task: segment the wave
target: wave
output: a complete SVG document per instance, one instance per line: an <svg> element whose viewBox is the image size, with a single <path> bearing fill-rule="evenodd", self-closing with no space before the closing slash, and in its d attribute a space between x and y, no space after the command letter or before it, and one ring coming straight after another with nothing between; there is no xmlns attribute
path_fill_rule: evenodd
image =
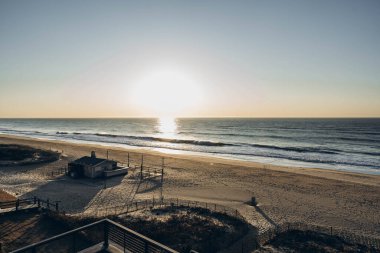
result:
<svg viewBox="0 0 380 253"><path fill-rule="evenodd" d="M360 138L344 137L338 137L334 139L346 141L361 142L375 143L379 143L379 140L378 139ZM335 138L333 137L332 137L333 139Z"/></svg>
<svg viewBox="0 0 380 253"><path fill-rule="evenodd" d="M203 132L199 132L185 131L181 131L177 133L180 134L184 134L199 135L203 135L222 136L243 137L262 138L284 139L294 139L294 137L290 136L269 135L250 134L236 133L227 133L219 132L221 133Z"/></svg>
<svg viewBox="0 0 380 253"><path fill-rule="evenodd" d="M71 132L59 131L55 134L64 136L68 135L70 136L74 135L91 136L106 137L112 139L116 138L120 138L140 141L153 142L169 143L180 144L184 144L197 146L214 147L223 147L227 146L236 147L251 147L263 149L283 151L287 152L306 153L312 153L327 154L331 155L343 153L351 153L369 155L380 155L377 152L347 151L329 148L309 147L294 147L286 146L284 147L272 145L259 144L237 143L216 142L203 140L185 139L166 138L160 137L146 136L126 135L103 133L91 133ZM146 143L142 144L132 143L128 143L124 140L116 142L118 143L122 143L134 146L150 146ZM107 142L115 142L110 140ZM162 146L157 145L158 148ZM207 150L202 152L208 152ZM180 147L176 147L177 149Z"/></svg>
<svg viewBox="0 0 380 253"><path fill-rule="evenodd" d="M355 143L360 142L379 143L380 139L379 138L373 139L375 138L352 137L347 137L338 135L332 136L327 135L319 136L305 136L283 135L263 134L237 133L213 132L185 131L181 131L177 134L187 134L201 136L205 136L209 135L212 136L221 136L240 137L247 138L274 139L289 140L293 140L306 139L312 141L319 140L322 138L328 138L329 140L340 141L350 141Z"/></svg>
<svg viewBox="0 0 380 253"><path fill-rule="evenodd" d="M364 155L375 156L380 157L380 152L373 152L357 151L346 151L347 153L358 154Z"/></svg>
<svg viewBox="0 0 380 253"><path fill-rule="evenodd" d="M374 164L370 164L361 162L357 162L343 161L328 159L320 159L316 158L300 157L288 156L284 154L263 153L251 152L244 153L244 152L223 151L211 150L200 152L203 153L212 154L226 156L234 156L250 158L255 157L260 157L280 159L290 160L295 161L307 163L317 164L340 165L348 166L365 167L373 169L380 169L380 166ZM134 143L132 146L142 147L161 148L172 150L178 150L190 152L194 152L195 151L184 148L178 147L163 147L152 144L142 144ZM100 142L107 143L111 143L126 144L115 140L114 142L107 140L98 140Z"/></svg>
<svg viewBox="0 0 380 253"><path fill-rule="evenodd" d="M37 131L20 130L11 129L0 129L0 132L4 132L12 134L12 133L21 134L43 134L43 132Z"/></svg>
<svg viewBox="0 0 380 253"><path fill-rule="evenodd" d="M71 134L78 135L91 135L103 137L116 138L125 138L138 140L149 141L153 141L170 143L187 144L203 146L234 146L234 144L225 143L199 140L185 139L181 139L165 138L161 137L141 136L125 135L121 135L102 133L81 133L75 132ZM66 132L58 132L55 134L62 135L66 135L70 133Z"/></svg>
<svg viewBox="0 0 380 253"><path fill-rule="evenodd" d="M235 152L237 153L221 153L219 154L232 155L249 156L260 157L273 158L290 160L308 163L320 164L339 165L355 166L360 167L366 167L376 169L380 169L380 166L366 163L358 162L339 161L335 160L323 159L317 159L302 157L295 157L283 155L273 154L259 154L255 153L251 154L243 153Z"/></svg>
<svg viewBox="0 0 380 253"><path fill-rule="evenodd" d="M380 152L371 152L361 151L345 150L341 150L329 148L308 147L282 147L270 145L254 144L249 144L249 146L254 147L269 149L277 150L290 151L300 153L311 153L328 154L332 154L332 155L345 153L356 154L366 155L373 156L380 156Z"/></svg>
<svg viewBox="0 0 380 253"><path fill-rule="evenodd" d="M301 153L313 153L332 154L338 154L340 151L341 150L325 148L324 149L312 147L281 147L272 145L254 144L248 144L248 146L260 148L270 149L287 151L291 151Z"/></svg>

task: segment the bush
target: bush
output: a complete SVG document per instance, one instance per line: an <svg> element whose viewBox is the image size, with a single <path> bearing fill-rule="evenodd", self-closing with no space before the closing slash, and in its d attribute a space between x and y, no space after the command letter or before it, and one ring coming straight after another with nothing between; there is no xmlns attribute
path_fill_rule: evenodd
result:
<svg viewBox="0 0 380 253"><path fill-rule="evenodd" d="M9 144L0 144L0 161L3 161L4 165L8 164L13 165L11 164L24 165L37 163L44 162L50 162L58 160L60 156L60 154L52 151L48 151L34 148L26 146Z"/></svg>

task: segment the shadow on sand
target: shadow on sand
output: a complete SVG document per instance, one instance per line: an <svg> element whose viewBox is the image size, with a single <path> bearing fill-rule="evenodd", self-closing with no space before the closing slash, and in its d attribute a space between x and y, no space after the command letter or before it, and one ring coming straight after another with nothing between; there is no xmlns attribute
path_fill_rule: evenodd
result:
<svg viewBox="0 0 380 253"><path fill-rule="evenodd" d="M262 215L263 218L268 221L268 224L269 222L272 226L276 227L278 226L275 221L270 218L260 207L256 205L255 207L254 205L255 210L261 215Z"/></svg>
<svg viewBox="0 0 380 253"><path fill-rule="evenodd" d="M90 178L73 179L63 174L62 175L56 176L50 179L47 176L45 183L19 197L24 198L29 198L35 196L46 201L48 198L51 203L59 202L59 209L66 212L73 213L78 213L83 211L84 209L101 190L117 186L121 183L124 177L122 176L114 177L106 179L88 179ZM37 170L41 170L41 166L34 165L26 167L18 168L21 170L26 170L30 175L31 180L30 184L33 184L33 175L41 175ZM53 166L49 166L56 169L58 165ZM3 174L6 176L7 172Z"/></svg>

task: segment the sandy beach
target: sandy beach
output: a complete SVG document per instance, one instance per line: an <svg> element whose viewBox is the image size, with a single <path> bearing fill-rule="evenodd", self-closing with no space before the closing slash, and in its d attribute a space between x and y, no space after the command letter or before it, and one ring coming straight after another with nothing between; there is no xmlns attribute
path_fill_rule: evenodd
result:
<svg viewBox="0 0 380 253"><path fill-rule="evenodd" d="M110 208L134 200L159 198L160 194L159 180L151 180L141 185L136 185L133 169L126 177L116 177L106 181L85 179L75 180L62 175L55 175L54 172L66 166L69 161L89 154L93 149L99 157L106 157L108 149L109 158L126 164L129 152L131 167L139 166L141 162L141 155L144 154L144 166L152 170L160 168L164 156L165 170L163 192L164 198L174 198L218 204L237 209L250 223L262 229L286 222L301 222L337 228L363 235L380 237L380 176L319 169L285 167L272 165L207 157L166 154L145 150L132 150L88 144L79 144L60 141L51 141L5 135L0 135L0 144L21 144L38 148L63 152L62 158L57 162L19 167L0 167L0 189L17 197L26 197L35 196L59 201L62 208L70 214L91 213L100 208ZM252 196L259 202L257 207L247 205Z"/></svg>

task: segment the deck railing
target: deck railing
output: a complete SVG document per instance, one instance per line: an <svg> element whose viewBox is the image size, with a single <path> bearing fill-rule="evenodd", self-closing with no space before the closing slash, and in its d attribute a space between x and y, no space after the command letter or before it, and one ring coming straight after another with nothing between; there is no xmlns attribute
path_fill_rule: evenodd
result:
<svg viewBox="0 0 380 253"><path fill-rule="evenodd" d="M111 245L117 248L122 252L143 253L178 253L178 252L138 233L123 226L108 219L104 219L90 224L64 233L30 245L12 252L13 253L63 252L78 252L89 248L96 245L102 245L102 249L105 250Z"/></svg>

